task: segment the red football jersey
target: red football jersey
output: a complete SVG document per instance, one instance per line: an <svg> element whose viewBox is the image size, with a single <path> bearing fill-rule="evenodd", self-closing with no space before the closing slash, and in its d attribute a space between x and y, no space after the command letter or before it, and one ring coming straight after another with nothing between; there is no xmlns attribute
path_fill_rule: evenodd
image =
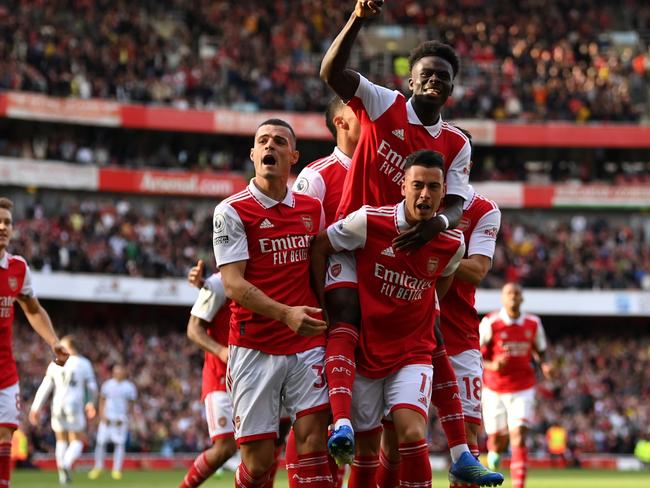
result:
<svg viewBox="0 0 650 488"><path fill-rule="evenodd" d="M32 295L31 283L28 266L23 257L10 255L6 251L0 260L0 390L8 387L18 382L18 375L16 363L13 354L12 344L13 334L14 302L19 295Z"/></svg>
<svg viewBox="0 0 650 488"><path fill-rule="evenodd" d="M361 126L361 133L344 186L336 217L341 218L365 204L375 206L395 204L402 200L401 185L404 175L405 158L414 151L422 149L434 150L443 156L446 172L445 183L447 193L459 195L468 200L469 195L470 147L467 137L455 127L442 121L442 117L434 126L423 126L410 103L402 94L374 84L361 76L356 94L348 103L359 119Z"/></svg>
<svg viewBox="0 0 650 488"><path fill-rule="evenodd" d="M434 330L435 304L435 283L440 276L447 276L455 271L464 251L462 232L455 230L445 231L421 248L408 254L393 249L391 242L400 232L410 228L406 221L403 202L397 205L382 207L365 206L328 228L328 236L333 247L338 251L344 250L355 251L358 275L367 278L359 281L359 294L362 322L357 359L357 372L369 378L383 378L410 364L431 364L433 351L436 345Z"/></svg>
<svg viewBox="0 0 650 488"><path fill-rule="evenodd" d="M456 277L447 293L441 301L441 317L440 328L444 338L447 352L451 357L469 349L479 349L479 317L475 307L475 297L476 287L471 283L463 281ZM457 229L463 232L466 245L465 257L479 254L493 259L497 235L500 225L500 211L494 202L474 192L472 196L465 203L462 217Z"/></svg>
<svg viewBox="0 0 650 488"><path fill-rule="evenodd" d="M487 360L492 360L501 356L507 356L507 362L504 368L498 372L484 369L484 385L494 391L502 393L510 393L528 389L536 385L536 379L532 355L533 349L543 352L546 348L546 339L544 330L539 317L529 314L523 314L516 320L510 319L504 310L487 315L480 324L480 338L483 356Z"/></svg>
<svg viewBox="0 0 650 488"><path fill-rule="evenodd" d="M190 314L210 323L207 332L212 339L223 346L228 347L229 325L231 313L230 308L230 301L226 296L220 273L216 273L207 278L191 310ZM226 373L227 365L216 356L206 351L205 356L202 377L202 401L211 391L226 391Z"/></svg>
<svg viewBox="0 0 650 488"><path fill-rule="evenodd" d="M202 375L202 390L201 397L202 401L211 391L226 391L226 376L227 364L220 359L216 355L206 352L205 354L204 365ZM225 304L216 315L207 331L211 338L220 344L226 346L228 345L229 329L231 314L230 306L232 301L227 300Z"/></svg>
<svg viewBox="0 0 650 488"><path fill-rule="evenodd" d="M292 190L296 192L309 195L321 201L325 214L326 225L328 225L336 220L336 212L340 202L344 184L350 165L351 159L337 147L330 156L314 161L305 167L298 176Z"/></svg>
<svg viewBox="0 0 650 488"><path fill-rule="evenodd" d="M310 264L309 251L310 243L325 223L321 202L309 196L295 193L288 189L284 201L278 202L265 195L251 182L247 188L223 201L215 208L213 242L218 267L240 261L247 261L244 278L274 300L290 306L319 306L314 292L310 284ZM296 334L285 324L252 312L233 301L230 327L229 344L257 350L270 354L287 355L325 345L325 336L305 337Z"/></svg>

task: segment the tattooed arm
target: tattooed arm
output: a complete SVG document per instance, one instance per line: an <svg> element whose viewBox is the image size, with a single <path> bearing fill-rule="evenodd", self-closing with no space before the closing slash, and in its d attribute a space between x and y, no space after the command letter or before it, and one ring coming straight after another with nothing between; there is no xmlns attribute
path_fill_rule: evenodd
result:
<svg viewBox="0 0 650 488"><path fill-rule="evenodd" d="M230 298L244 307L254 312L284 323L298 334L308 336L322 334L326 329L326 323L309 315L320 313L321 309L305 306L289 306L272 299L258 288L244 278L247 261L239 261L221 266L220 270L226 294Z"/></svg>

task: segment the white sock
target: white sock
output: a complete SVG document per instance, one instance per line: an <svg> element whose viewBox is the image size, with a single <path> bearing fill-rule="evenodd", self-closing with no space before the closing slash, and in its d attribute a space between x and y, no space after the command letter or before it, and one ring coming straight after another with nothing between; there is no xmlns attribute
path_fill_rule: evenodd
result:
<svg viewBox="0 0 650 488"><path fill-rule="evenodd" d="M79 440L74 440L70 442L63 459L63 465L65 469L71 469L74 463L78 458L81 454L83 450L83 443Z"/></svg>
<svg viewBox="0 0 650 488"><path fill-rule="evenodd" d="M103 444L97 443L95 449L94 458L95 456L95 463L94 468L97 469L103 469L104 465L105 451L105 444Z"/></svg>
<svg viewBox="0 0 650 488"><path fill-rule="evenodd" d="M455 464L458 460L464 452L470 452L467 444L460 444L450 448L450 452L452 460Z"/></svg>
<svg viewBox="0 0 650 488"><path fill-rule="evenodd" d="M334 426L335 430L344 425L349 427L352 429L351 421L350 420L346 418L342 418L342 419L337 420Z"/></svg>
<svg viewBox="0 0 650 488"><path fill-rule="evenodd" d="M119 444L115 444L114 447L113 466L112 471L121 471L124 458L125 450L125 446L124 442Z"/></svg>
<svg viewBox="0 0 650 488"><path fill-rule="evenodd" d="M64 459L65 453L68 447L68 442L63 440L57 440L55 446L55 457L58 470L59 469L63 469Z"/></svg>

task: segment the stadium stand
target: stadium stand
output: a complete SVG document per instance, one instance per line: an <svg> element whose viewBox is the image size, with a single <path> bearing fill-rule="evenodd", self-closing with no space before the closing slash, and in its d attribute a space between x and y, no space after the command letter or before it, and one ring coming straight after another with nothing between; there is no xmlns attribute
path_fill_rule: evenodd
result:
<svg viewBox="0 0 650 488"><path fill-rule="evenodd" d="M243 108L322 111L329 96L317 76L321 57L350 8L348 2L254 1L243 7L230 1L202 2L154 2L134 3L48 1L45 9L40 3L12 1L3 4L1 34L5 40L0 47L1 71L0 88L43 93L56 96L111 98L122 101L167 104L183 107L239 106ZM414 37L441 38L455 46L464 59L466 67L450 113L453 118L463 117L518 120L637 121L648 116L647 78L650 54L639 35L650 30L650 13L646 1L628 0L624 9L599 0L585 0L578 5L566 0L483 3L475 0L463 0L455 3L406 1L387 3L382 23L398 31L385 41L391 43L390 56L377 56L367 41L358 61L372 66L371 77L400 89L392 66L402 67L406 49L396 39L412 32Z"/></svg>

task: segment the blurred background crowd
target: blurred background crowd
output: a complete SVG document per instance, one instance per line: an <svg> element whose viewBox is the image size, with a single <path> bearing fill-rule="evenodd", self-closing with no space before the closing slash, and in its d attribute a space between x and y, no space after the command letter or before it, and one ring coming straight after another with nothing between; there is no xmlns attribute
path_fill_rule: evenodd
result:
<svg viewBox="0 0 650 488"><path fill-rule="evenodd" d="M153 278L168 277L184 277L198 258L210 264L214 260L210 246L212 231L212 203L173 199L148 202L132 199L57 199L47 205L38 204L28 209L25 216L17 220L13 247L24 256L35 270L118 274ZM604 214L589 212L576 215L504 210L492 269L481 285L488 288L500 288L505 282L516 281L528 288L627 289L650 289L650 220L641 218L631 218L623 212Z"/></svg>
<svg viewBox="0 0 650 488"><path fill-rule="evenodd" d="M322 111L329 96L318 75L320 59L352 8L352 2L295 0L272 1L252 0L246 2L177 0L129 2L77 0L8 1L0 7L0 88L36 92L62 97L103 98L126 102L170 104L180 107L208 108L225 105L248 109L277 109L295 111ZM395 38L440 39L453 45L462 57L464 67L446 117L464 117L506 120L638 121L649 116L650 51L640 48L650 33L650 4L641 0L625 0L618 4L600 0L500 1L458 0L386 2L385 13L366 36L356 59L373 80L403 90L404 58L390 54Z"/></svg>
<svg viewBox="0 0 650 488"><path fill-rule="evenodd" d="M554 378L540 383L535 423L532 428L531 452L541 454L547 451L546 431L553 425L563 426L567 433L567 458L584 453L630 453L639 439L650 433L650 339L633 339L629 335L617 338L610 333L592 335L588 342L582 335L566 335L556 338L551 327L550 360L554 366ZM135 452L150 452L168 454L201 450L210 445L200 400L202 352L178 329L188 319L177 313L177 324L162 318L159 323L138 322L124 323L115 319L97 318L103 313L96 310L83 320L96 320L94 328L88 323L58 324L65 332L74 334L79 343L80 353L92 360L99 383L109 378L111 365L120 360L126 361L130 378L137 386L139 395L130 431L129 450ZM15 331L17 358L21 372L21 390L26 407L30 404L49 360L46 348L40 341L33 341L28 326L21 324ZM54 443L48 417L44 415L38 428L25 426L34 447L41 451L52 452ZM434 416L430 447L432 451L443 453L447 450L444 434ZM91 442L97 426L91 422Z"/></svg>

